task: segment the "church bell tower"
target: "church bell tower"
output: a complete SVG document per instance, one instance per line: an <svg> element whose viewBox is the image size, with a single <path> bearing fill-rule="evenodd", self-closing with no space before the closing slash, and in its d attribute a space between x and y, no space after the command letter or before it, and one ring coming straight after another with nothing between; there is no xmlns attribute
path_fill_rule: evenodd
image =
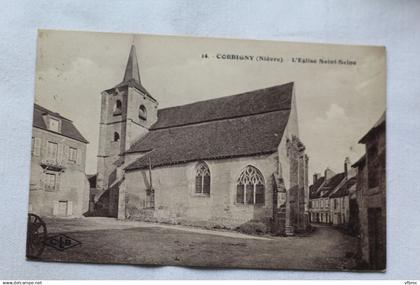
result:
<svg viewBox="0 0 420 285"><path fill-rule="evenodd" d="M141 82L135 45L132 45L129 55L123 79L123 81L111 89L106 90L101 93L101 113L100 122L99 143L97 161L97 189L103 191L109 189L119 182L117 169L124 161L124 153L129 149L132 144L147 133L149 129L157 120L157 113L158 103L143 86Z"/></svg>

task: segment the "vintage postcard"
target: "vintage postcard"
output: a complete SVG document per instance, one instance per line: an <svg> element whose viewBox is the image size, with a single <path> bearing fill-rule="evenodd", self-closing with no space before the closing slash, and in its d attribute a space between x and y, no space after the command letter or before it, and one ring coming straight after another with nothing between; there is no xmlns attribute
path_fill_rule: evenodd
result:
<svg viewBox="0 0 420 285"><path fill-rule="evenodd" d="M294 43L284 42L41 30L38 34L35 97L34 104L28 215L27 256L29 260L72 262L305 270L359 270L384 271L386 267L386 195L385 162L386 56L384 47Z"/></svg>

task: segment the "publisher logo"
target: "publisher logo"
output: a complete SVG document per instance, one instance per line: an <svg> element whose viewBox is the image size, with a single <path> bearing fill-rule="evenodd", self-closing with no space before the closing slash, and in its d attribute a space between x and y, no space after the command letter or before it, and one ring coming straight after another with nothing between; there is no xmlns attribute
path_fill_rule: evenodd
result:
<svg viewBox="0 0 420 285"><path fill-rule="evenodd" d="M75 239L63 234L59 234L48 238L45 242L45 246L46 245L60 251L63 251L73 247L81 244L82 243L76 240Z"/></svg>

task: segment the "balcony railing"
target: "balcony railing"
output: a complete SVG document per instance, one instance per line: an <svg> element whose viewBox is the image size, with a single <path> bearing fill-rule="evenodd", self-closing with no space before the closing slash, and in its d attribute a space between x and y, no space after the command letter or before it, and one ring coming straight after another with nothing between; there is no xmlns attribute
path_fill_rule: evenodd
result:
<svg viewBox="0 0 420 285"><path fill-rule="evenodd" d="M45 191L52 192L56 191L57 190L58 190L56 186L48 185L44 184L44 187Z"/></svg>
<svg viewBox="0 0 420 285"><path fill-rule="evenodd" d="M41 160L41 166L47 170L60 171L65 169L65 165L62 161L58 161L54 159L45 159Z"/></svg>

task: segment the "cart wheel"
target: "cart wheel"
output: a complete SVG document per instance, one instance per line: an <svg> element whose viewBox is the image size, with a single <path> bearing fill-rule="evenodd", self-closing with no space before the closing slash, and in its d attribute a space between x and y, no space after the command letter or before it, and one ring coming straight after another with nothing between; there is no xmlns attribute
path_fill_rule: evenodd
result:
<svg viewBox="0 0 420 285"><path fill-rule="evenodd" d="M47 229L46 225L42 219L38 216L34 214L28 214L27 234L26 253L27 258L36 258L41 255L43 251L45 246L44 242L46 241L47 237Z"/></svg>

